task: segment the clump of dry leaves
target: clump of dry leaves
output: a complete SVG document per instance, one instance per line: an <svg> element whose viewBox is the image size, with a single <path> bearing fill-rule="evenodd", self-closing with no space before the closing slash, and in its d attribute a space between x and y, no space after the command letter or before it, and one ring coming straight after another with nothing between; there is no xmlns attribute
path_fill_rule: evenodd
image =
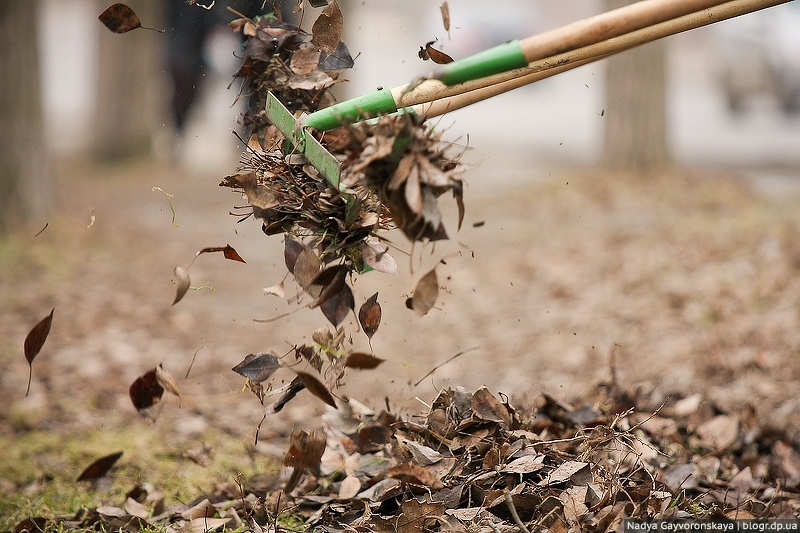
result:
<svg viewBox="0 0 800 533"><path fill-rule="evenodd" d="M504 531L509 530L590 531L620 530L622 519L715 519L794 518L800 510L800 452L784 433L759 426L752 412L724 413L698 395L664 399L658 394L603 385L573 405L542 394L530 407L520 408L482 388L472 393L461 388L442 390L425 416L405 420L387 411L374 413L353 400L341 402L338 411L331 411L324 429L293 431L284 461L284 474L262 474L226 483L188 504L168 505L154 487L134 487L123 505L86 509L58 523L66 527L99 526L129 530L161 524L169 530L202 525L204 531L245 526L254 531L276 531L281 517L301 518L313 531L340 532Z"/></svg>
<svg viewBox="0 0 800 533"><path fill-rule="evenodd" d="M263 221L262 228L267 235L284 234L313 248L321 263L341 263L350 273L371 270L396 273L396 264L387 253L389 247L381 233L399 227L411 241L430 241L448 238L436 198L451 190L459 207L459 227L464 213L463 190L457 158L447 154L450 148L433 129L409 115L383 117L375 124L361 124L314 135L342 164L341 187L332 187L302 155L285 149L283 135L265 118L264 103L267 92L273 92L292 112L312 112L332 104L334 100L329 90L343 70L354 63L341 40L341 14L335 1L322 14L309 34L272 16L253 20L243 18L233 22L231 26L247 35L244 63L237 75L247 81L257 105L244 116L244 122L253 132L236 174L225 179L221 184L244 192L253 215Z"/></svg>

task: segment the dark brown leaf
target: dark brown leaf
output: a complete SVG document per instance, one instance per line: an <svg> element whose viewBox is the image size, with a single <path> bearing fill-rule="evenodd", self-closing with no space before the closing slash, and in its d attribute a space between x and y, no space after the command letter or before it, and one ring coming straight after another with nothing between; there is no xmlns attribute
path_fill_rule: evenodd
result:
<svg viewBox="0 0 800 533"><path fill-rule="evenodd" d="M472 396L471 405L475 417L484 420L501 423L506 428L510 427L512 418L507 407L496 398L486 387L482 387L475 392Z"/></svg>
<svg viewBox="0 0 800 533"><path fill-rule="evenodd" d="M306 388L300 376L296 376L289 385L281 397L273 404L272 408L274 413L280 412L285 406L291 400L301 391Z"/></svg>
<svg viewBox="0 0 800 533"><path fill-rule="evenodd" d="M420 49L418 55L421 59L425 60L429 59L438 64L446 64L455 61L447 54L432 47L435 40L426 43L424 47L420 46Z"/></svg>
<svg viewBox="0 0 800 533"><path fill-rule="evenodd" d="M123 454L121 450L120 452L113 453L98 459L92 463L81 473L76 481L93 480L103 477Z"/></svg>
<svg viewBox="0 0 800 533"><path fill-rule="evenodd" d="M343 16L337 0L333 0L322 12L314 23L312 29L312 43L324 51L329 54L333 53L337 48L342 38L343 30Z"/></svg>
<svg viewBox="0 0 800 533"><path fill-rule="evenodd" d="M345 368L362 369L373 369L375 368L385 361L385 360L364 352L352 352L347 358L345 362Z"/></svg>
<svg viewBox="0 0 800 533"><path fill-rule="evenodd" d="M327 404L335 408L337 407L335 400L325 385L312 375L304 372L297 372L297 376L308 390L315 396Z"/></svg>
<svg viewBox="0 0 800 533"><path fill-rule="evenodd" d="M201 250L196 253L196 257L202 254L206 253L223 252L223 256L227 259L236 261L246 263L246 262L238 253L235 249L228 244L224 247L208 247Z"/></svg>
<svg viewBox="0 0 800 533"><path fill-rule="evenodd" d="M156 376L156 371L154 368L136 379L129 388L129 394L135 408L140 412L145 409L151 407L160 401L164 393L164 389L160 384Z"/></svg>
<svg viewBox="0 0 800 533"><path fill-rule="evenodd" d="M346 318L350 311L354 311L355 303L354 297L352 291L348 285L345 285L340 292L328 300L320 306L321 311L331 324L338 327L341 322Z"/></svg>
<svg viewBox="0 0 800 533"><path fill-rule="evenodd" d="M423 276L416 285L414 292L407 305L418 314L423 316L435 305L439 289L437 276L434 268Z"/></svg>
<svg viewBox="0 0 800 533"><path fill-rule="evenodd" d="M280 363L275 355L266 353L260 353L258 354L249 354L238 364L232 368L233 371L249 379L254 382L261 382L266 380L273 375L276 370L280 367Z"/></svg>
<svg viewBox="0 0 800 533"><path fill-rule="evenodd" d="M176 290L176 295L172 304L173 306L182 299L190 287L191 283L187 270L179 266L174 268L174 273L176 280L177 287Z"/></svg>
<svg viewBox="0 0 800 533"><path fill-rule="evenodd" d="M377 330L379 328L382 316L382 310L380 305L377 300L378 292L377 292L372 296L360 307L358 315L359 321L367 337L371 339L371 338Z"/></svg>
<svg viewBox="0 0 800 533"><path fill-rule="evenodd" d="M26 397L29 393L32 377L32 362L43 346L49 334L51 327L54 311L54 307L48 316L43 319L35 326L30 330L24 341L24 354L29 366L29 376L26 393Z"/></svg>
<svg viewBox="0 0 800 533"><path fill-rule="evenodd" d="M130 7L122 3L115 3L109 7L99 15L98 19L111 31L117 33L125 33L140 27L142 28L159 32L165 31L142 26L139 18Z"/></svg>
<svg viewBox="0 0 800 533"><path fill-rule="evenodd" d="M313 430L310 432L295 429L291 434L289 447L283 461L283 465L298 468L307 468L313 470L317 469L320 465L321 459L326 447L326 438L324 432Z"/></svg>
<svg viewBox="0 0 800 533"><path fill-rule="evenodd" d="M286 237L284 240L284 258L286 266L290 273L294 274L295 265L301 253L307 249L306 245L299 241Z"/></svg>

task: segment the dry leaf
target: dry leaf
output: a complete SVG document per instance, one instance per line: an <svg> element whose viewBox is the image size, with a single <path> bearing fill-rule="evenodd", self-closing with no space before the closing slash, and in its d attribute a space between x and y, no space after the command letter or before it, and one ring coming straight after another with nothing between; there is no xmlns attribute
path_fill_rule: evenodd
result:
<svg viewBox="0 0 800 533"><path fill-rule="evenodd" d="M421 45L418 53L419 57L424 60L431 60L435 63L440 64L446 64L454 61L452 57L445 53L432 47L435 40L426 43L424 47Z"/></svg>
<svg viewBox="0 0 800 533"><path fill-rule="evenodd" d="M122 3L115 3L102 12L98 18L110 31L117 33L125 33L137 28L141 28L159 32L165 31L142 26L139 18L130 7Z"/></svg>
<svg viewBox="0 0 800 533"><path fill-rule="evenodd" d="M358 314L359 322L368 338L371 339L380 326L382 315L382 308L377 300L378 296L378 291L374 295L364 302L360 308Z"/></svg>
<svg viewBox="0 0 800 533"><path fill-rule="evenodd" d="M432 490L441 490L445 485L429 470L415 463L405 463L389 470L388 475L391 478L398 479L414 485L426 486Z"/></svg>
<svg viewBox="0 0 800 533"><path fill-rule="evenodd" d="M320 60L321 52L313 47L307 46L296 51L292 56L290 64L291 71L300 76L305 76L310 74L317 69Z"/></svg>
<svg viewBox="0 0 800 533"><path fill-rule="evenodd" d="M444 28L449 34L450 28L450 15L448 2L444 1L440 6L440 9Z"/></svg>
<svg viewBox="0 0 800 533"><path fill-rule="evenodd" d="M155 369L149 371L135 380L129 388L129 395L135 408L140 412L158 403L163 395L165 389L159 384Z"/></svg>
<svg viewBox="0 0 800 533"><path fill-rule="evenodd" d="M275 355L266 353L260 353L258 354L249 354L238 364L232 368L233 371L256 383L269 379L280 366L280 362Z"/></svg>
<svg viewBox="0 0 800 533"><path fill-rule="evenodd" d="M279 283L263 289L265 294L271 294L276 296L280 298L283 298L285 294L285 285L283 281Z"/></svg>
<svg viewBox="0 0 800 533"><path fill-rule="evenodd" d="M29 365L29 377L26 392L26 397L29 393L32 377L32 362L43 346L49 334L51 327L54 311L54 307L48 316L43 319L32 328L27 335L24 342L24 355Z"/></svg>
<svg viewBox="0 0 800 533"><path fill-rule="evenodd" d="M421 316L425 315L435 304L438 296L439 287L436 272L434 268L422 277L415 288L412 296L407 302L407 306Z"/></svg>
<svg viewBox="0 0 800 533"><path fill-rule="evenodd" d="M342 38L343 30L343 16L337 0L333 0L322 12L314 23L312 29L312 43L329 54L333 53L337 48Z"/></svg>
<svg viewBox="0 0 800 533"><path fill-rule="evenodd" d="M113 453L98 459L93 462L78 476L77 481L92 480L105 476L106 474L119 458L123 455L122 451Z"/></svg>
<svg viewBox="0 0 800 533"><path fill-rule="evenodd" d="M181 397L179 386L173 375L167 370L163 368L162 364L160 364L155 368L157 382L164 390L174 395L180 399Z"/></svg>
<svg viewBox="0 0 800 533"><path fill-rule="evenodd" d="M227 259L244 263L246 262L238 253L234 248L228 244L224 247L208 247L201 250L196 253L196 257L202 254L208 253L223 252L223 256Z"/></svg>
<svg viewBox="0 0 800 533"><path fill-rule="evenodd" d="M174 305L182 299L190 287L191 283L187 270L179 266L174 268L174 273L176 280L177 287L176 291L176 295L172 305Z"/></svg>
<svg viewBox="0 0 800 533"><path fill-rule="evenodd" d="M360 352L352 352L347 358L344 365L346 368L361 369L373 369L380 365L384 360L368 353Z"/></svg>
<svg viewBox="0 0 800 533"><path fill-rule="evenodd" d="M297 376L305 387L315 396L327 404L335 408L337 407L335 400L329 391L322 382L312 375L304 372L297 372Z"/></svg>

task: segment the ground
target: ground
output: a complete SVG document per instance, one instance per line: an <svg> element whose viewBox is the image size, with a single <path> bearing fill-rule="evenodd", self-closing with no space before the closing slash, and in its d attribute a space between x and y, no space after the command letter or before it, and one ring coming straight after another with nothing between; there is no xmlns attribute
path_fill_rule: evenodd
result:
<svg viewBox="0 0 800 533"><path fill-rule="evenodd" d="M696 392L726 411L751 408L764 425L786 428L796 440L800 427L796 391L800 374L800 205L793 191L767 192L738 171L682 169L639 175L570 168L533 171L529 181L504 180L503 171L520 163L509 156L504 164L484 163L466 174L467 217L458 233L453 208L446 213L450 242L412 247L399 235L392 235L400 275L369 273L353 281L357 307L377 290L384 317L370 349L387 362L374 371L351 374L337 394L353 397L378 410L387 402L401 415L423 412L440 387L461 385L473 391L482 385L523 402L545 391L566 401L613 377L627 386L639 386L663 396ZM250 353L269 351L281 356L328 324L320 312L289 301L297 292L289 276L283 301L261 290L285 279L281 236L265 237L257 222L229 214L245 212L240 196L217 185L223 175L149 161L104 165L70 162L58 164L60 207L38 235L35 228L0 243L1 292L0 357L5 371L0 378L0 430L4 442L23 444L26 435L41 431L61 436L78 455L88 435L129 431L155 434L178 446L221 432L244 449L250 445L265 410L230 369ZM282 413L267 415L255 453L282 455L285 437L293 426L317 427L327 407L309 394L301 393ZM153 423L138 416L127 393L132 380L160 363L177 378L183 398L167 397ZM441 260L436 269L442 289L435 308L421 318L404 306L418 278ZM231 244L248 263L227 262L219 253L200 256L190 267L193 289L173 307L175 266L189 267L200 248ZM21 349L28 330L55 308L51 333L33 364L31 393L25 396L28 367ZM369 342L352 317L345 324L355 348L370 352ZM1 473L4 492L34 480L12 478L13 468ZM414 383L435 366L463 351L415 387ZM36 475L44 475L48 464L37 464ZM268 323L253 322L291 313Z"/></svg>

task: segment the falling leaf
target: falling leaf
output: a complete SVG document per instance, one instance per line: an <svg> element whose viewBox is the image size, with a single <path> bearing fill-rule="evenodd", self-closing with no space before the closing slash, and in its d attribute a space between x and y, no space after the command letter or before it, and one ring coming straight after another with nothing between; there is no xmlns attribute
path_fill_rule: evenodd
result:
<svg viewBox="0 0 800 533"><path fill-rule="evenodd" d="M444 28L449 34L450 28L450 15L448 2L444 1L440 6L440 9Z"/></svg>
<svg viewBox="0 0 800 533"><path fill-rule="evenodd" d="M76 481L93 480L103 477L123 454L121 450L120 452L113 453L96 460L87 467L80 475Z"/></svg>
<svg viewBox="0 0 800 533"><path fill-rule="evenodd" d="M382 308L377 300L378 296L378 292L377 292L372 296L360 307L358 315L359 321L365 333L370 340L372 337L379 328L382 316Z"/></svg>
<svg viewBox="0 0 800 533"><path fill-rule="evenodd" d="M286 389L282 396L273 404L272 409L274 413L280 412L285 406L291 400L301 391L306 388L300 376L295 376L295 377L286 388Z"/></svg>
<svg viewBox="0 0 800 533"><path fill-rule="evenodd" d="M34 238L38 237L41 234L46 230L49 225L49 222L47 222L42 229L37 232L34 236Z"/></svg>
<svg viewBox="0 0 800 533"><path fill-rule="evenodd" d="M276 296L280 298L283 298L285 294L285 285L283 281L279 283L263 289L265 294L271 294Z"/></svg>
<svg viewBox="0 0 800 533"><path fill-rule="evenodd" d="M30 330L24 341L24 354L29 366L29 377L27 385L26 396L29 394L32 377L32 363L34 359L40 351L48 336L50 331L54 312L54 307L48 316L43 319L35 326Z"/></svg>
<svg viewBox="0 0 800 533"><path fill-rule="evenodd" d="M317 378L310 374L303 372L297 372L297 376L308 390L315 396L327 404L335 408L337 407L335 400L328 389Z"/></svg>
<svg viewBox="0 0 800 533"><path fill-rule="evenodd" d="M446 64L455 61L447 54L432 47L436 40L427 42L424 46L420 46L418 54L419 57L424 60L431 60L435 63L440 64Z"/></svg>
<svg viewBox="0 0 800 533"><path fill-rule="evenodd" d="M361 369L373 369L375 368L385 361L385 360L364 352L352 352L347 358L344 365L346 368Z"/></svg>
<svg viewBox="0 0 800 533"><path fill-rule="evenodd" d="M179 266L174 268L174 274L176 278L177 287L176 291L176 295L172 305L174 305L182 299L188 290L191 284L190 278L188 272L182 267Z"/></svg>
<svg viewBox="0 0 800 533"><path fill-rule="evenodd" d="M162 364L159 364L155 370L157 382L163 389L181 399L181 394L177 382L171 372L163 368Z"/></svg>
<svg viewBox="0 0 800 533"><path fill-rule="evenodd" d="M351 288L345 283L339 292L336 293L319 306L323 314L333 326L337 327L346 318L350 311L354 311L355 307L355 300Z"/></svg>
<svg viewBox="0 0 800 533"><path fill-rule="evenodd" d="M153 369L139 377L133 382L129 388L129 395L135 408L140 412L158 403L163 395L164 389L160 384L156 376L156 370Z"/></svg>
<svg viewBox="0 0 800 533"><path fill-rule="evenodd" d="M337 48L342 38L343 30L343 16L337 0L333 0L321 13L312 26L312 43L329 54L334 52Z"/></svg>
<svg viewBox="0 0 800 533"><path fill-rule="evenodd" d="M232 368L233 371L249 379L254 382L261 382L267 380L280 367L280 363L278 359L275 355L266 353L260 353L256 354L249 354L238 364Z"/></svg>
<svg viewBox="0 0 800 533"><path fill-rule="evenodd" d="M197 252L195 257L205 253L223 252L223 256L227 259L244 263L246 262L238 253L234 248L228 244L224 247L208 247L201 250Z"/></svg>
<svg viewBox="0 0 800 533"><path fill-rule="evenodd" d="M90 218L89 222L86 227L87 227L87 229L92 227L96 221L96 217L95 212L93 207L91 207L90 210Z"/></svg>
<svg viewBox="0 0 800 533"><path fill-rule="evenodd" d="M315 473L318 473L322 456L326 448L326 437L324 432L313 430L310 432L303 430L293 430L290 439L290 445L284 458L283 464L294 468L292 475L285 485L284 490L287 493L291 491L297 483L305 470L310 470Z"/></svg>
<svg viewBox="0 0 800 533"><path fill-rule="evenodd" d="M407 300L407 306L421 316L425 315L434 305L438 296L438 279L434 268L422 277L415 288L412 297Z"/></svg>
<svg viewBox="0 0 800 533"><path fill-rule="evenodd" d="M377 271L393 275L398 275L398 270L397 263L391 255L387 253L388 247L382 249L366 240L362 244L362 259L365 265Z"/></svg>
<svg viewBox="0 0 800 533"><path fill-rule="evenodd" d="M164 30L155 29L142 26L139 18L130 7L122 3L115 3L109 7L98 16L99 20L111 31L117 33L125 33L137 28L141 28L159 32L164 32Z"/></svg>

